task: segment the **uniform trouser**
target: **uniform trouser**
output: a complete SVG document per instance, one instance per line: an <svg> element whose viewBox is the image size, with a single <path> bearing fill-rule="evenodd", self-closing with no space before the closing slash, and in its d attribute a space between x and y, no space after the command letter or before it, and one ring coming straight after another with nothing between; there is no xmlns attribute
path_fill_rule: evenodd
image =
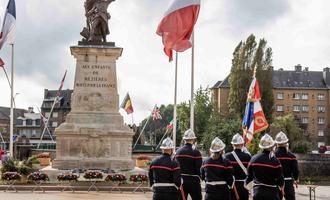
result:
<svg viewBox="0 0 330 200"><path fill-rule="evenodd" d="M183 188L186 200L189 194L191 198L193 200L202 200L202 195L201 188L200 179L193 177L183 178Z"/></svg>
<svg viewBox="0 0 330 200"><path fill-rule="evenodd" d="M175 192L177 193L165 193L155 192L153 195L153 200L178 200L179 198L179 193Z"/></svg>
<svg viewBox="0 0 330 200"><path fill-rule="evenodd" d="M236 183L235 181L235 186L238 194L239 196L239 200L248 200L249 198L249 192L244 186L244 182L242 181L237 181ZM234 190L232 190L231 193L232 200L237 200L236 197Z"/></svg>
<svg viewBox="0 0 330 200"><path fill-rule="evenodd" d="M260 186L254 186L253 191L253 200L280 200L278 190L279 189L274 187Z"/></svg>
<svg viewBox="0 0 330 200"><path fill-rule="evenodd" d="M285 193L284 197L285 197L285 200L293 200L297 199L295 197L295 193L294 184L293 180L286 180L285 183L284 191ZM281 190L279 194L280 195L280 199L282 199L283 197Z"/></svg>
<svg viewBox="0 0 330 200"><path fill-rule="evenodd" d="M218 193L205 193L205 200L231 200L231 197L229 193L224 195L225 194L220 193L222 194Z"/></svg>

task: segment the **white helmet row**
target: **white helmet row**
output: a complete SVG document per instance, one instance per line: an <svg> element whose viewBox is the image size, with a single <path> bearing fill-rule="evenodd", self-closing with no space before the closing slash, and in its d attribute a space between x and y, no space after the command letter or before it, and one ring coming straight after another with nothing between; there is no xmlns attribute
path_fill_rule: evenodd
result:
<svg viewBox="0 0 330 200"><path fill-rule="evenodd" d="M284 132L280 131L282 132L279 132L276 136L275 140L276 144L285 144L289 142L289 140L287 136Z"/></svg>
<svg viewBox="0 0 330 200"><path fill-rule="evenodd" d="M160 147L160 149L166 150L167 149L173 149L174 148L174 144L172 140L168 137L165 139L164 139Z"/></svg>
<svg viewBox="0 0 330 200"><path fill-rule="evenodd" d="M210 150L212 153L219 152L225 149L226 145L224 144L222 140L217 137L212 141L211 145Z"/></svg>
<svg viewBox="0 0 330 200"><path fill-rule="evenodd" d="M196 134L192 131L194 130L189 129L186 131L185 132L183 136L183 140L192 140L198 138L194 135Z"/></svg>

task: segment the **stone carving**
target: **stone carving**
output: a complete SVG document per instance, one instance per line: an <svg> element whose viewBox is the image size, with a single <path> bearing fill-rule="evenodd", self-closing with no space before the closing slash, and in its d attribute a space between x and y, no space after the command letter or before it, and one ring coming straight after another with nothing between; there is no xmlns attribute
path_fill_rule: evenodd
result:
<svg viewBox="0 0 330 200"><path fill-rule="evenodd" d="M108 23L108 21L111 17L109 13L107 11L109 4L116 0L86 0L85 3L86 26L80 34L84 37L83 41L94 42L107 42L106 40L106 36L110 33Z"/></svg>

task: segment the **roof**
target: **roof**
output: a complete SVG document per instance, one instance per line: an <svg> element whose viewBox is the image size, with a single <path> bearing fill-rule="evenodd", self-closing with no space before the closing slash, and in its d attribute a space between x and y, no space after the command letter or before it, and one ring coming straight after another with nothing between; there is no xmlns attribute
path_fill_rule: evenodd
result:
<svg viewBox="0 0 330 200"><path fill-rule="evenodd" d="M9 120L10 118L10 108L8 107L0 107L0 119L5 120ZM24 113L28 112L28 111L24 109L20 109L16 108L14 110L14 119L16 119L21 116L24 116Z"/></svg>
<svg viewBox="0 0 330 200"><path fill-rule="evenodd" d="M62 108L71 108L71 96L73 92L73 90L68 89L66 90L62 90L60 93L60 98L59 98L61 103L60 106ZM44 92L44 98L42 108L46 108L44 106L44 102L53 102L55 99L57 95L58 90L51 90L45 89Z"/></svg>
<svg viewBox="0 0 330 200"><path fill-rule="evenodd" d="M272 77L273 84L273 88L284 88L291 89L289 88L298 89L330 89L330 69L325 67L323 71L308 71L308 68L305 68L305 70L301 70L301 66L299 65L294 68L296 69L291 71L289 70L285 70L281 69L273 71L273 79ZM223 81L219 81L215 84L213 88L230 88L229 81L229 75Z"/></svg>

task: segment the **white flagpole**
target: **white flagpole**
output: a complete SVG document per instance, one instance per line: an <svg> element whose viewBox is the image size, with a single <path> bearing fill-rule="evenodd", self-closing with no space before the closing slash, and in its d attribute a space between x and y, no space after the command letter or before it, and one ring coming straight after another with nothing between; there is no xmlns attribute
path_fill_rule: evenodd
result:
<svg viewBox="0 0 330 200"><path fill-rule="evenodd" d="M190 111L190 129L194 131L194 53L195 49L194 40L194 32L193 30L192 37L192 49L191 66L191 92Z"/></svg>
<svg viewBox="0 0 330 200"><path fill-rule="evenodd" d="M176 131L177 127L177 79L178 73L177 75L178 71L178 52L176 52L175 65L175 80L174 97L174 104L173 108L174 106L173 115L173 134L174 150L176 146L176 135L177 129Z"/></svg>
<svg viewBox="0 0 330 200"><path fill-rule="evenodd" d="M12 46L12 50L11 67L11 88L10 105L10 144L9 149L11 158L12 157L14 157L13 144L14 120L14 109L13 105L14 103L13 99L14 89L14 44L9 44Z"/></svg>

